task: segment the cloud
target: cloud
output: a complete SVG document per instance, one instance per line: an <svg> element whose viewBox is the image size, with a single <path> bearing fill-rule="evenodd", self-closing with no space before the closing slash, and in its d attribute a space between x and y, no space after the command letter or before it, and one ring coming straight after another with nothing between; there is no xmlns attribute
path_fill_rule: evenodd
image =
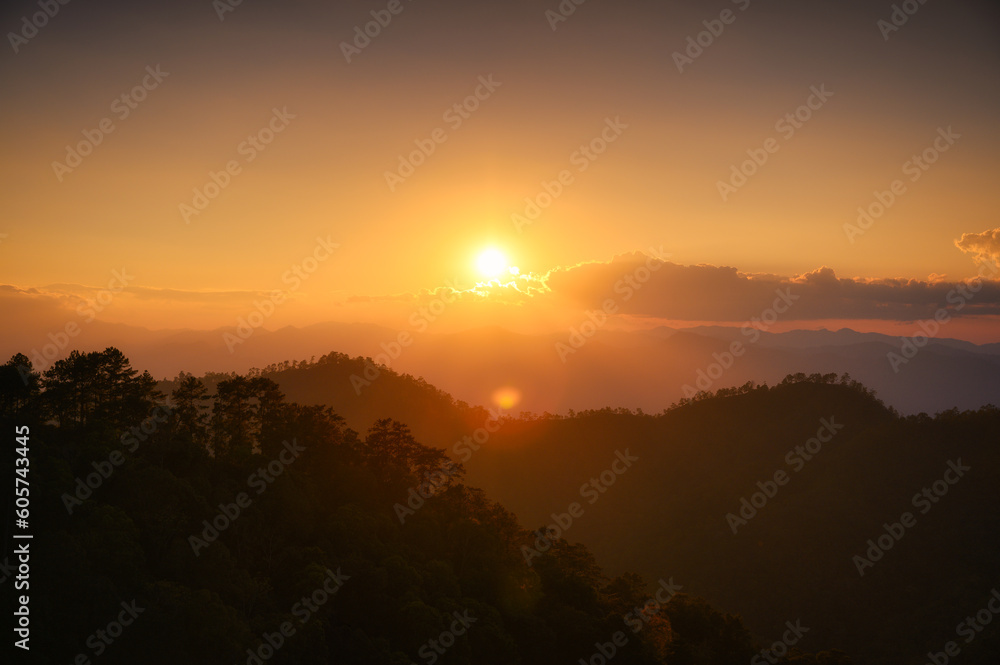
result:
<svg viewBox="0 0 1000 665"><path fill-rule="evenodd" d="M351 295L345 301L350 304L373 303L399 303L424 304L436 300L443 300L449 303L460 302L468 303L489 301L494 304L522 304L549 291L545 283L545 277L531 274L511 274L487 282L465 283L458 280L448 280L446 286L441 286L431 289L422 289L415 293L405 293L386 295Z"/></svg>
<svg viewBox="0 0 1000 665"><path fill-rule="evenodd" d="M271 291L236 290L230 291L200 291L127 285L114 292L133 297L139 300L213 304L245 301L255 298L269 297ZM45 286L30 291L58 297L73 297L83 300L92 299L109 288L68 283L60 283Z"/></svg>
<svg viewBox="0 0 1000 665"><path fill-rule="evenodd" d="M799 275L785 276L768 273L746 273L733 266L682 265L638 251L615 256L607 261L590 261L551 269L547 273L511 276L510 281L481 283L472 288L441 287L416 293L381 297L352 297L347 303L393 303L417 306L444 295L453 309L501 316L513 306L524 315L551 320L557 311L578 318L582 311L600 309L611 300L619 313L632 321L647 319L700 322L741 323L759 316L777 302L792 301L793 305L780 315L783 321L872 320L903 322L932 318L940 307L953 307L965 284L947 279L945 275L933 274L926 279L840 277L827 265ZM964 299L965 305L954 316L1000 315L1000 282L987 279L979 290ZM963 250L986 254L1000 250L1000 234L963 235Z"/></svg>
<svg viewBox="0 0 1000 665"><path fill-rule="evenodd" d="M611 300L625 327L663 322L742 323L759 316L777 303L793 302L780 316L782 321L814 321L859 320L906 322L932 318L941 307L950 307L954 316L1000 316L1000 274L989 274L975 293L968 291L960 312L953 308L966 285L936 273L922 279L841 277L828 265L797 275L741 272L737 267L706 264L684 265L666 260L667 255L651 249L649 254L636 251L601 260L551 268L548 272L511 274L495 281L474 283L451 280L437 286L413 292L384 295L355 295L335 301L303 301L282 306L280 314L287 317L271 325L301 325L329 320L403 326L426 310L456 329L492 324L559 329L579 319L586 310L600 310ZM190 291L129 286L115 300L111 313L100 312L101 319L155 329L176 327L177 320L191 321L185 327L212 328L229 325L246 312L254 299L266 299L267 291ZM44 321L47 327L62 325L66 320L77 319L80 303L94 298L100 287L63 284L29 289L0 284L0 304L18 320ZM962 236L954 245L982 264L1000 259L1000 229Z"/></svg>
<svg viewBox="0 0 1000 665"><path fill-rule="evenodd" d="M977 264L987 263L1000 264L1000 228L977 233L964 233L960 239L955 241L955 245L962 251L972 255Z"/></svg>
<svg viewBox="0 0 1000 665"><path fill-rule="evenodd" d="M29 288L0 284L0 306L6 314L0 334L8 334L17 326L29 326L38 330L61 329L69 322L89 322L94 319L156 329L191 327L212 329L227 325L253 310L255 302L269 301L272 291L241 290L187 290L126 285L123 289L117 283L114 288L67 283L59 283ZM287 302L280 307L282 312L301 310L305 305L297 304L299 293L287 294Z"/></svg>
<svg viewBox="0 0 1000 665"><path fill-rule="evenodd" d="M540 299L550 304L569 305L584 309L597 309L607 300L613 300L623 315L681 321L743 322L759 315L784 296L795 303L781 316L784 320L864 319L911 321L932 317L965 287L964 283L951 281L937 274L928 280L897 278L839 278L831 267L824 266L801 275L783 276L766 273L742 273L736 267L707 265L681 265L636 252L617 256L608 262L590 262L552 270L543 279L547 289ZM961 315L1000 315L1000 283L988 279L962 309ZM991 245L980 242L974 245L981 252L998 251L1000 236L993 235Z"/></svg>

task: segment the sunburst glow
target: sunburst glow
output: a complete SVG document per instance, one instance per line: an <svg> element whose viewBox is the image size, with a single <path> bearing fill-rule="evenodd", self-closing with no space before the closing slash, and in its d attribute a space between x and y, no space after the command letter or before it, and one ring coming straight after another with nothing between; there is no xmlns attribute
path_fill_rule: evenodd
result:
<svg viewBox="0 0 1000 665"><path fill-rule="evenodd" d="M508 270L508 261L505 255L499 250L495 248L491 248L483 251L478 257L476 261L477 268L482 275L489 278L495 278Z"/></svg>

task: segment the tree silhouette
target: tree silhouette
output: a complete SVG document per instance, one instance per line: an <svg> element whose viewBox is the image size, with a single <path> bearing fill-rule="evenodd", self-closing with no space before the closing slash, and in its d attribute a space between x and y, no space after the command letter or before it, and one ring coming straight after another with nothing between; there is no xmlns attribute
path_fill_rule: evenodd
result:
<svg viewBox="0 0 1000 665"><path fill-rule="evenodd" d="M23 353L14 355L7 363L0 367L0 416L12 418L23 415L28 407L37 399L40 389L40 375L34 371L31 361Z"/></svg>
<svg viewBox="0 0 1000 665"><path fill-rule="evenodd" d="M171 394L173 405L173 417L177 424L178 432L185 434L193 441L204 444L207 440L209 417L208 413L210 396L202 381L191 375L181 375L180 385Z"/></svg>
<svg viewBox="0 0 1000 665"><path fill-rule="evenodd" d="M265 377L224 376L213 398L202 380L182 373L171 393L170 421L135 431L162 401L146 375L134 371L115 348L99 353L72 353L38 378L21 355L0 367L0 402L4 415L46 412L47 422L32 421L33 517L36 521L32 610L63 629L31 643L38 662L74 662L82 636L94 632L95 618L118 612L123 599L137 598L146 613L104 655L101 662L192 663L248 662L247 650L255 650L286 621L297 629L270 663L407 663L424 656L418 650L449 627L457 612L476 616L476 623L440 658L441 665L547 665L591 659L597 641L606 645L618 631L629 635L614 661L634 665L724 665L749 662L757 649L739 618L720 613L701 600L680 593L643 621L642 631L633 633L622 620L652 595L642 578L627 574L609 580L587 547L558 538L527 566L520 548L536 540L505 507L459 481L463 470L441 451L419 443L406 425L389 418L378 419L361 439L331 407L287 403L277 383ZM734 411L733 397L749 405L770 392L752 387L655 417L618 409L583 412L570 419L518 420L516 426L593 429L596 422L626 441L660 418L675 420L679 432L724 420L717 413ZM901 420L882 409L879 424L901 428L909 441L920 428L994 441L1000 411L988 408ZM343 587L310 612L307 624L294 609L340 569L351 577ZM392 505L410 500L408 490L437 473L445 480L425 495L405 524L396 518ZM297 441L298 456L270 475L263 494L247 478L270 466L286 439ZM103 478L69 516L62 501L79 477ZM812 656L794 651L778 663L846 665L850 659L834 651ZM821 379L820 389L846 392L868 409L874 398ZM817 385L788 386L778 391L790 398ZM194 553L191 536L209 539ZM247 495L237 518L233 511L240 494ZM973 665L990 662L988 652Z"/></svg>
<svg viewBox="0 0 1000 665"><path fill-rule="evenodd" d="M131 367L127 358L117 348L109 347L104 351L84 353L74 350L64 359L56 361L42 376L47 415L66 425L86 426L90 420L96 418L114 427L124 428L143 420L161 396L156 389L156 382L148 372L140 373Z"/></svg>

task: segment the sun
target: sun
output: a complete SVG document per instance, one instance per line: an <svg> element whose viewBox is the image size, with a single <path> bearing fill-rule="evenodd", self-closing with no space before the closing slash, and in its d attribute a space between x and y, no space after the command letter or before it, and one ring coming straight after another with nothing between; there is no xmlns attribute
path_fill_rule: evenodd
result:
<svg viewBox="0 0 1000 665"><path fill-rule="evenodd" d="M508 270L508 262L506 256L499 250L495 248L489 248L480 253L476 261L477 268L483 276L493 279L499 276L504 272Z"/></svg>

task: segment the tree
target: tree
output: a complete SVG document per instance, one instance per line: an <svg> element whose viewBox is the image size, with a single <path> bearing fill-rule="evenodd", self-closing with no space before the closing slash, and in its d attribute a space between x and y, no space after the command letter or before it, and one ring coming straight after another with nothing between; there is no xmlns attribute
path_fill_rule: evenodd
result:
<svg viewBox="0 0 1000 665"><path fill-rule="evenodd" d="M205 442L207 438L209 416L207 412L209 408L208 403L211 398L202 381L189 374L182 374L180 384L172 393L171 397L174 405L173 414L179 432L186 433L192 441Z"/></svg>
<svg viewBox="0 0 1000 665"><path fill-rule="evenodd" d="M211 421L213 450L217 456L244 456L274 448L276 439L279 445L286 422L286 406L283 394L276 383L270 379L259 376L252 378L237 376L219 382Z"/></svg>
<svg viewBox="0 0 1000 665"><path fill-rule="evenodd" d="M31 361L23 354L17 353L7 363L0 367L0 417L6 417L13 418L17 416L23 417L29 406L39 394L40 388L40 375L34 371Z"/></svg>
<svg viewBox="0 0 1000 665"><path fill-rule="evenodd" d="M391 419L380 419L373 424L366 435L361 452L367 464L378 474L386 479L399 479L406 476L416 477L422 482L444 470L448 471L447 475L449 479L462 473L461 465L452 462L442 450L428 447L417 442L406 425ZM440 485L445 486L450 483L446 479Z"/></svg>
<svg viewBox="0 0 1000 665"><path fill-rule="evenodd" d="M83 353L73 350L67 358L56 361L43 375L42 384L48 415L62 424L86 426L90 420L95 418L107 425L123 429L133 425L144 419L162 396L155 388L156 382L148 372L140 373L131 367L127 358L117 348L109 347L102 352Z"/></svg>
<svg viewBox="0 0 1000 665"><path fill-rule="evenodd" d="M239 376L234 378L222 381L218 384L213 413L211 421L212 427L212 449L215 456L219 458L251 453L254 443L253 422L251 404L252 395L251 380Z"/></svg>

